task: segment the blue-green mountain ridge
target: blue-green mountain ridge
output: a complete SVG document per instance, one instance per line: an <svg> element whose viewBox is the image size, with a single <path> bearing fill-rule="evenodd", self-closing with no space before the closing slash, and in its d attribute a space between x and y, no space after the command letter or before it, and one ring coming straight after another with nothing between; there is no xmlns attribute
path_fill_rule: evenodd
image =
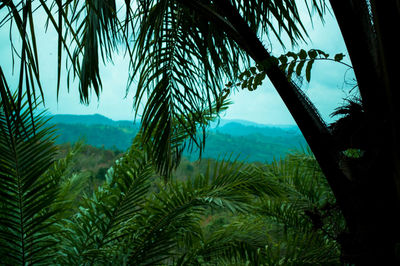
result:
<svg viewBox="0 0 400 266"><path fill-rule="evenodd" d="M283 157L289 152L295 149L299 149L306 146L305 140L296 126L288 125L279 126L275 125L264 125L242 120L223 120L213 123L207 133L206 146L202 156L205 158L210 158L219 159L230 156L251 162L255 161L266 162L270 162L275 158ZM132 140L138 131L140 123L126 120L115 121L99 114L89 115L53 115L50 121L57 127L57 143L73 143L82 138L87 144L108 149L112 149L125 150L130 147ZM192 160L198 159L198 152L194 151L191 153L185 151L184 155Z"/></svg>

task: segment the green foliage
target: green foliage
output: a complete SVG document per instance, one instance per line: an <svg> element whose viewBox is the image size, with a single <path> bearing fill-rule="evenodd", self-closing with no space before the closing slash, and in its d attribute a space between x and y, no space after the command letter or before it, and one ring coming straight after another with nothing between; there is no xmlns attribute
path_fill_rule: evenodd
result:
<svg viewBox="0 0 400 266"><path fill-rule="evenodd" d="M0 226L1 263L17 265L36 264L77 265L152 265L156 264L175 265L295 265L338 264L339 248L336 241L338 234L345 229L341 215L337 210L333 196L312 155L295 154L278 163L257 166L230 160L211 162L201 171L185 166L191 174L184 178L162 181L156 174L152 154L144 151L139 140L107 170L103 184L82 195L88 176L83 173L75 173L73 163L84 147L78 144L58 161L51 130L41 116L34 117L34 124L30 123L29 111L23 112L22 121L13 118L14 112L2 105L0 120L1 136L1 145Z"/></svg>
<svg viewBox="0 0 400 266"><path fill-rule="evenodd" d="M92 177L100 177L104 180L106 171L114 164L114 162L118 159L124 154L121 151L95 147L80 142L76 142L72 148L69 143L58 145L58 157L62 159L65 155L70 160L69 167L70 167L69 172L74 173L83 173L88 175Z"/></svg>
<svg viewBox="0 0 400 266"><path fill-rule="evenodd" d="M310 265L323 264L328 265L339 264L340 247L337 241L339 235L346 230L343 217L336 204L335 199L314 157L303 153L292 154L284 160L274 163L262 170L265 174L278 182L285 191L284 197L276 198L267 198L260 203L260 213L268 217L269 223L274 227L269 231L273 239L271 244L266 248L269 265Z"/></svg>
<svg viewBox="0 0 400 266"><path fill-rule="evenodd" d="M179 258L177 265L265 265L265 247L269 243L267 235L263 233L266 230L263 224L256 220L244 219L234 219L221 226L217 227L207 235L203 233L200 241L196 243Z"/></svg>
<svg viewBox="0 0 400 266"><path fill-rule="evenodd" d="M79 211L70 218L60 225L64 232L60 237L59 241L61 244L56 249L59 256L57 262L63 264L81 264L98 263L110 261L123 260L121 256L126 251L120 249L121 245L119 241L131 233L130 222L141 209L144 202L145 196L148 192L150 187L149 180L153 172L150 163L143 154L139 152L133 147L123 158L117 161L108 173L107 182L102 186L97 188L91 196L85 196L83 199L83 204L79 207Z"/></svg>
<svg viewBox="0 0 400 266"><path fill-rule="evenodd" d="M257 87L262 85L262 83L266 76L266 72L259 66L255 67L251 67L243 72L239 74L238 78L239 80L240 81L235 84L236 87L241 87L241 89L245 89L246 88L250 91L257 89ZM225 86L229 88L233 86L232 82L230 82Z"/></svg>
<svg viewBox="0 0 400 266"><path fill-rule="evenodd" d="M234 213L246 213L253 209L252 204L254 196L271 195L278 195L279 192L273 182L267 182L265 177L253 171L251 167L237 163L221 162L210 168L204 175L200 174L183 182L171 181L165 184L161 183L151 189L150 182L153 176L152 164L145 155L134 147L109 170L106 183L100 187L90 196L85 197L78 213L60 225L64 232L58 241L60 245L56 247L59 263L64 264L103 264L111 261L121 264L126 263L134 265L149 265L181 256L182 249L189 251L195 243L199 243L201 235L200 221L209 208L220 210L224 209ZM234 254L238 251L233 248L243 242L245 238L220 239L224 245L231 245L226 254ZM255 253L255 248L249 245L248 249ZM214 245L218 242L212 241Z"/></svg>
<svg viewBox="0 0 400 266"><path fill-rule="evenodd" d="M308 51L301 49L298 53L292 52L288 52L277 57L272 57L272 62L278 64L280 68L286 73L289 80L291 80L294 73L299 78L305 76L307 82L311 82L311 72L314 62L321 60L332 61L340 63L350 68L353 68L346 63L342 62L345 56L343 53L336 54L333 58L330 58L328 54L321 50L317 49L312 49ZM235 87L239 87L243 89L247 88L250 92L256 89L263 84L262 83L266 76L266 72L260 64L255 67L251 67L242 72L238 76L238 82L235 83ZM231 88L234 84L230 82L224 86Z"/></svg>
<svg viewBox="0 0 400 266"><path fill-rule="evenodd" d="M344 58L344 54L340 53L335 55L334 58L330 58L328 54L321 50L317 49L312 49L308 51L302 49L297 53L289 52L278 57L279 63L279 67L286 72L289 79L291 79L293 74L299 77L303 75L304 65L305 67L304 74L308 83L311 79L311 73L312 67L315 61L322 60L334 61L345 65L351 67L345 63L342 62L343 58Z"/></svg>
<svg viewBox="0 0 400 266"><path fill-rule="evenodd" d="M0 258L1 264L16 265L36 264L40 263L44 264L48 263L52 256L48 249L55 244L53 237L56 232L50 232L49 228L53 225L53 219L60 211L60 204L58 200L60 176L54 176L47 172L53 162L56 150L53 144L54 139L52 129L47 126L42 114L36 115L32 122L27 100L20 105L23 110L17 119L16 110L8 107L17 107L15 95L12 103L4 104L4 97L0 103L0 188Z"/></svg>
<svg viewBox="0 0 400 266"><path fill-rule="evenodd" d="M171 121L162 121L167 123L163 126L158 125L158 131L149 130L148 126L153 127L154 125L142 124L141 129L133 142L140 143L141 146L151 158L156 169L165 179L169 179L173 170L179 165L182 155L186 147L189 151L195 146L201 154L204 149L206 136L205 132L208 125L219 117L219 113L227 109L230 102L224 97L217 99L214 105L208 109L197 110L189 115L190 121L184 115L173 118ZM160 128L165 126L165 128L159 132Z"/></svg>
<svg viewBox="0 0 400 266"><path fill-rule="evenodd" d="M58 188L58 192L53 204L48 208L51 210L63 210L58 212L53 216L52 220L56 222L69 217L76 211L83 192L87 187L89 176L87 172L76 171L74 168L75 158L82 148L82 143L77 143L74 147L59 159L60 147L57 145L57 155L53 157L56 159L43 175L45 179L57 181Z"/></svg>

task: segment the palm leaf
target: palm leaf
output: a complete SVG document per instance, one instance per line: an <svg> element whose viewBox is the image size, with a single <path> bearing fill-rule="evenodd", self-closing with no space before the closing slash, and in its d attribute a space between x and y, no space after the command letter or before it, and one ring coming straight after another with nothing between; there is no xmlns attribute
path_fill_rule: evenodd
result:
<svg viewBox="0 0 400 266"><path fill-rule="evenodd" d="M266 257L265 265L336 265L340 265L338 246L333 242L326 241L324 238L317 234L313 233L304 233L298 232L292 233L292 232L287 235L285 240L283 241L272 242L265 247L265 259Z"/></svg>
<svg viewBox="0 0 400 266"><path fill-rule="evenodd" d="M272 265L280 264L291 265L339 264L339 249L338 236L346 229L343 217L336 205L333 194L312 154L298 152L287 156L285 160L273 163L260 171L270 178L275 179L282 187L284 197L262 198L258 203L260 209L256 212L265 217L273 227L268 232L271 237L271 242L266 250L267 264Z"/></svg>
<svg viewBox="0 0 400 266"><path fill-rule="evenodd" d="M236 60L233 51L225 51L234 44L226 38L222 38L223 33L219 35L215 28L203 22L200 28L193 27L194 23L201 23L201 21L193 22L193 16L189 16L191 10L173 1L158 1L147 5L143 3L136 16L138 36L135 41L133 51L135 58L132 64L133 70L131 79L138 78L135 96L135 108L139 109L143 99L148 98L142 116L142 137L145 142L153 141L154 145L154 152L159 155L156 161L162 173L168 175L168 163L160 164L163 155L167 158L163 160L172 162L179 152L174 151L174 137L185 129L189 138L201 148L201 144L196 141L197 130L203 131L207 124L201 123L204 112L213 113L218 113L220 109L216 102L221 102L222 90L222 73L229 72L229 75L235 73L235 69L224 69L222 60L215 53L220 53L227 60L232 62ZM215 39L207 39L210 31L214 31ZM145 15L139 12L146 9Z"/></svg>
<svg viewBox="0 0 400 266"><path fill-rule="evenodd" d="M258 175L251 171L252 167L236 162L223 162L217 163L212 172L210 167L206 174L190 178L183 183L171 181L164 186L160 186L157 194L151 196L146 205L146 215L135 221L138 230L134 235L132 241L132 251L129 262L135 265L151 265L159 263L168 258L175 257L179 254L179 242L186 242L189 249L193 240L201 237L200 221L208 208L221 209L236 213L247 212L251 210L254 197L269 194L273 196L279 193L273 183L269 182L262 176ZM232 240L230 248L234 248L234 244Z"/></svg>
<svg viewBox="0 0 400 266"><path fill-rule="evenodd" d="M187 121L183 116L171 117L172 121L171 123L157 125L150 137L149 136L145 137L146 133L143 128L139 132L134 141L138 143L151 158L158 173L160 173L167 181L171 176L172 172L180 163L181 157L184 150L192 151L194 147L199 147L201 158L201 152L205 144L204 139L206 135L205 129L210 122L214 121L218 118L219 112L225 111L230 103L225 98L214 105L211 110L206 109L190 115L192 121ZM162 127L164 134L172 134L169 136L159 135L159 131ZM165 153L160 153L161 149ZM168 131L172 129L172 132Z"/></svg>
<svg viewBox="0 0 400 266"><path fill-rule="evenodd" d="M52 218L58 222L64 219L70 218L76 211L78 199L80 199L89 177L89 173L75 173L72 169L75 157L82 148L82 143L78 142L73 147L66 156L55 161L49 169L44 174L45 178L51 179L57 181L59 188L59 192L52 208L53 209L63 210L59 212Z"/></svg>
<svg viewBox="0 0 400 266"><path fill-rule="evenodd" d="M132 146L130 150L119 160L115 164L108 172L107 181L103 186L98 188L91 197L85 197L84 202L78 213L64 224L61 225L67 229L59 240L62 244L56 249L59 254L58 262L63 264L106 263L110 261L116 262L124 259L127 255L122 255L128 252L123 248L129 248L120 243L131 234L131 230L128 230L133 218L141 212L144 201L150 187L149 180L153 173L151 162L147 160L145 154Z"/></svg>
<svg viewBox="0 0 400 266"><path fill-rule="evenodd" d="M99 97L101 88L102 87L99 69L99 61L100 55L103 60L111 57L119 38L117 32L117 27L118 23L116 15L116 6L115 1L111 0L107 1L102 1L97 0L93 1L87 1L84 7L81 8L87 11L80 27L82 30L81 42L82 46L78 46L74 53L75 57L75 63L79 66L81 66L79 80L80 78L80 83L79 90L82 102L87 103L89 102L89 92L92 87L97 97ZM79 55L83 53L82 61L80 63ZM76 20L80 17L75 17L71 20Z"/></svg>
<svg viewBox="0 0 400 266"><path fill-rule="evenodd" d="M50 178L44 174L51 165L56 151L53 145L54 138L52 133L53 129L45 126L46 121L41 114L36 114L33 118L34 125L31 121L30 112L27 100L22 102L19 122L15 123L18 110L14 109L7 109L11 106L16 106L17 96L15 95L12 103L4 104L4 97L0 103L0 160L1 164L0 177L0 244L2 252L1 263L21 265L43 263L51 258L52 254L47 252L54 243L47 230L52 222L52 218L59 210L52 207L57 197L58 189L57 179Z"/></svg>
<svg viewBox="0 0 400 266"><path fill-rule="evenodd" d="M265 231L266 224L260 219L255 218L246 213L227 224L214 229L209 236L202 236L199 242L189 247L177 261L177 265L199 265L203 264L214 265L242 265L246 263L253 265L262 265L265 254L265 248L269 243L269 239Z"/></svg>

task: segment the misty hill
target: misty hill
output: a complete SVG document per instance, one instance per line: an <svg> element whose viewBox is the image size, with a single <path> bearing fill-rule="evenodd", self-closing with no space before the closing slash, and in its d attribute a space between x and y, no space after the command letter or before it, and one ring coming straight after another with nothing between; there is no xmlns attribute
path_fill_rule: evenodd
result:
<svg viewBox="0 0 400 266"><path fill-rule="evenodd" d="M116 126L133 127L138 126L132 121L126 120L122 120L116 121L99 114L87 115L80 115L62 114L58 114L51 117L51 123L58 124L71 124L94 125L101 125Z"/></svg>
<svg viewBox="0 0 400 266"><path fill-rule="evenodd" d="M100 125L114 125L115 121L104 116L99 114L87 115L79 115L63 114L60 114L52 116L51 122L56 124L60 123L67 124L77 124L92 125L96 124Z"/></svg>
<svg viewBox="0 0 400 266"><path fill-rule="evenodd" d="M263 127L270 127L279 128L287 130L298 130L298 128L296 125L280 124L274 125L262 124L246 120L236 119L219 119L221 120L215 122L211 122L211 128L221 127L229 123L235 123L240 124L246 126L262 128Z"/></svg>
<svg viewBox="0 0 400 266"><path fill-rule="evenodd" d="M133 139L138 132L138 128L132 127L120 127L113 125L89 124L90 125L80 124L73 124L60 123L56 124L58 139L57 137L56 142L60 144L65 143L74 143L79 140L83 140L87 144L97 147L103 147L107 149L111 149L124 151L130 147Z"/></svg>
<svg viewBox="0 0 400 266"><path fill-rule="evenodd" d="M266 136L259 134L252 134L244 136L236 136L215 132L209 132L206 141L206 146L202 156L206 158L222 159L228 157L236 158L237 157L241 160L245 160L251 162L257 161L262 162L270 162L276 159L283 158L288 153L294 150L303 148L307 145L302 135L284 136ZM198 152L194 151L195 152L184 154L190 159L195 161L198 157Z"/></svg>
<svg viewBox="0 0 400 266"><path fill-rule="evenodd" d="M228 134L234 136L245 136L253 134L260 134L266 136L278 136L295 135L299 135L300 133L297 127L295 126L284 128L274 126L260 125L245 125L239 122L230 122L218 127L212 130L221 133Z"/></svg>
<svg viewBox="0 0 400 266"><path fill-rule="evenodd" d="M305 141L296 127L290 127L284 128L273 126L261 125L250 122L246 125L238 121L232 122L223 119L223 123L216 127L209 130L207 134L206 147L203 154L203 158L212 158L216 159L228 156L237 157L243 160L252 161L270 162L275 158L283 157L292 150L305 145ZM50 120L56 125L58 137L57 142L62 143L75 142L80 139L84 139L86 143L98 147L103 147L107 149L112 149L125 150L130 147L133 139L139 129L139 124L132 121L115 121L101 115L96 114L94 115L56 115ZM198 152L194 151L190 154L187 150L184 155L193 160L198 159Z"/></svg>

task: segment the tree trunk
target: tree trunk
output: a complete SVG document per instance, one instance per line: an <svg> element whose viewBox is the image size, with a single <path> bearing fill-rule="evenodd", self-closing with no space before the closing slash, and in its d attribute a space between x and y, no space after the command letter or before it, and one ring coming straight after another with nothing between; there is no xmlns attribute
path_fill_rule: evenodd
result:
<svg viewBox="0 0 400 266"><path fill-rule="evenodd" d="M286 105L306 139L330 185L347 223L348 232L342 234L339 240L342 248L342 258L344 262L360 265L368 264L385 265L395 264L396 258L395 249L399 239L399 220L395 217L399 212L396 181L399 165L397 160L398 154L397 144L395 140L398 135L392 122L381 118L394 117L380 110L389 108L376 103L377 99L382 99L382 92L377 88L360 90L364 104L369 107L365 111L368 124L366 128L367 141L364 155L353 164L346 164L347 158L343 154L344 149L340 142L346 141L333 135L317 114L305 95L300 93L298 88L288 80L286 75L272 59L270 55L256 35L228 0L215 1L221 13L230 23L235 30L228 29L227 34L234 33L230 35L258 64L263 65L268 76ZM379 80L375 72L366 66L372 67L380 59L372 56L370 50L373 45L374 36L368 31L369 23L352 23L355 21L347 21L345 27L349 35L349 41L355 43L364 42L364 46L355 45L354 49L348 49L352 56L352 50L361 63L355 69L360 69L360 75L366 79L359 79L360 85L375 86ZM352 35L355 31L360 31L363 38L358 39L358 34ZM346 137L350 137L356 132L349 132ZM359 15L368 17L365 13ZM393 108L388 112L393 114ZM349 2L339 0L335 2ZM371 35L362 34L363 32Z"/></svg>
<svg viewBox="0 0 400 266"><path fill-rule="evenodd" d="M362 264L386 262L388 265L396 260L396 247L399 243L399 227L400 221L397 217L400 212L399 203L400 188L399 183L399 129L400 121L396 114L399 110L398 102L399 98L398 86L395 79L399 69L395 67L400 59L398 53L393 53L397 48L398 44L393 29L397 29L400 21L398 1L370 1L371 6L364 0L331 0L331 5L335 14L349 53L357 80L362 100L365 117L364 135L366 140L364 144L364 157L359 166L363 171L355 171L353 175L357 182L357 192L360 202L357 212L356 226L349 234L348 252L344 256L349 256L349 260ZM352 251L350 246L359 246L358 250Z"/></svg>

